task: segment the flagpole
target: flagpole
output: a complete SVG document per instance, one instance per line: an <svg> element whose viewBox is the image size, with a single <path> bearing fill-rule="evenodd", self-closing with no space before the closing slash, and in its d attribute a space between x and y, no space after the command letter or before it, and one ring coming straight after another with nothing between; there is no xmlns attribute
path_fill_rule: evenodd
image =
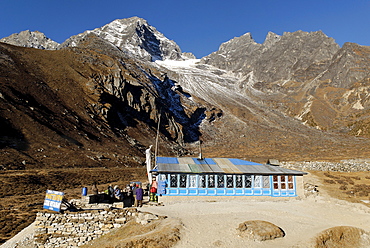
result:
<svg viewBox="0 0 370 248"><path fill-rule="evenodd" d="M159 112L158 120L157 133L156 137L155 150L155 160L154 160L155 162L154 167L156 166L157 162L158 148L159 132L161 117L161 112Z"/></svg>

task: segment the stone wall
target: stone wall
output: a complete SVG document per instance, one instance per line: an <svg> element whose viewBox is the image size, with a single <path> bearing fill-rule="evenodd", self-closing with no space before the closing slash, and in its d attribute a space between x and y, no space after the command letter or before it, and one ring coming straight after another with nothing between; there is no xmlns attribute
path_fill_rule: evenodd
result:
<svg viewBox="0 0 370 248"><path fill-rule="evenodd" d="M54 213L38 212L35 222L34 245L39 248L64 247L72 248L80 246L113 230L120 227L130 220L133 220L144 225L155 219L159 219L155 214L140 212L133 208L128 209L121 209L105 211L101 210L88 211L72 213Z"/></svg>

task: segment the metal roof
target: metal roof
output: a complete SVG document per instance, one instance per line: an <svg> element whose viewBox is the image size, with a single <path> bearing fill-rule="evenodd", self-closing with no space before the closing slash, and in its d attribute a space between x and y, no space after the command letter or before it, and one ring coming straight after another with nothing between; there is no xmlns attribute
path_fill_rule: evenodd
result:
<svg viewBox="0 0 370 248"><path fill-rule="evenodd" d="M227 158L203 158L203 159L187 157L157 157L156 162L156 166L155 170L159 173L173 173L216 174L246 174L269 175L304 175L308 173L303 172L280 167L257 163L249 161L239 159Z"/></svg>

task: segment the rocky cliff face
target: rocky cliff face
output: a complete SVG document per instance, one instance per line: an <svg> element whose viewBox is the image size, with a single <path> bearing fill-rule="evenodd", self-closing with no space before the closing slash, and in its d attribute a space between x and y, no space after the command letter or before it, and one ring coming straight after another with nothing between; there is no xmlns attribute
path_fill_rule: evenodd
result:
<svg viewBox="0 0 370 248"><path fill-rule="evenodd" d="M25 50L21 48L3 44L0 45L1 78L2 82L0 86L1 125L7 127L1 131L2 137L0 144L4 152L10 155L2 163L3 168L21 168L53 164L57 166L73 166L77 164L94 165L115 163L128 165L142 162L140 158L148 146L154 143L158 124L160 117L161 145L162 152L183 154L187 151L180 146L186 142L192 142L199 139L199 126L203 119L207 118L207 107L193 101L190 96L174 86L174 82L152 67L137 62L94 35L79 45L89 44L89 48L104 48L102 53L78 47L63 49L59 51Z"/></svg>

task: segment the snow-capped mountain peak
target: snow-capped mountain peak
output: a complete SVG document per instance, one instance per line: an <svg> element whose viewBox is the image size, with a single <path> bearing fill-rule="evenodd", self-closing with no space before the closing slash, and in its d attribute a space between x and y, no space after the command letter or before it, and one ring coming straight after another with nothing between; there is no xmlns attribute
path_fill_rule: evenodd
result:
<svg viewBox="0 0 370 248"><path fill-rule="evenodd" d="M167 38L154 27L148 24L147 20L137 17L133 17L125 19L117 19L99 28L94 29L72 37L65 41L61 46L77 46L78 42L75 41L88 34L92 33L105 40L113 44L122 50L138 58L151 61L162 60L183 60L187 56L183 56L180 48L175 42Z"/></svg>

